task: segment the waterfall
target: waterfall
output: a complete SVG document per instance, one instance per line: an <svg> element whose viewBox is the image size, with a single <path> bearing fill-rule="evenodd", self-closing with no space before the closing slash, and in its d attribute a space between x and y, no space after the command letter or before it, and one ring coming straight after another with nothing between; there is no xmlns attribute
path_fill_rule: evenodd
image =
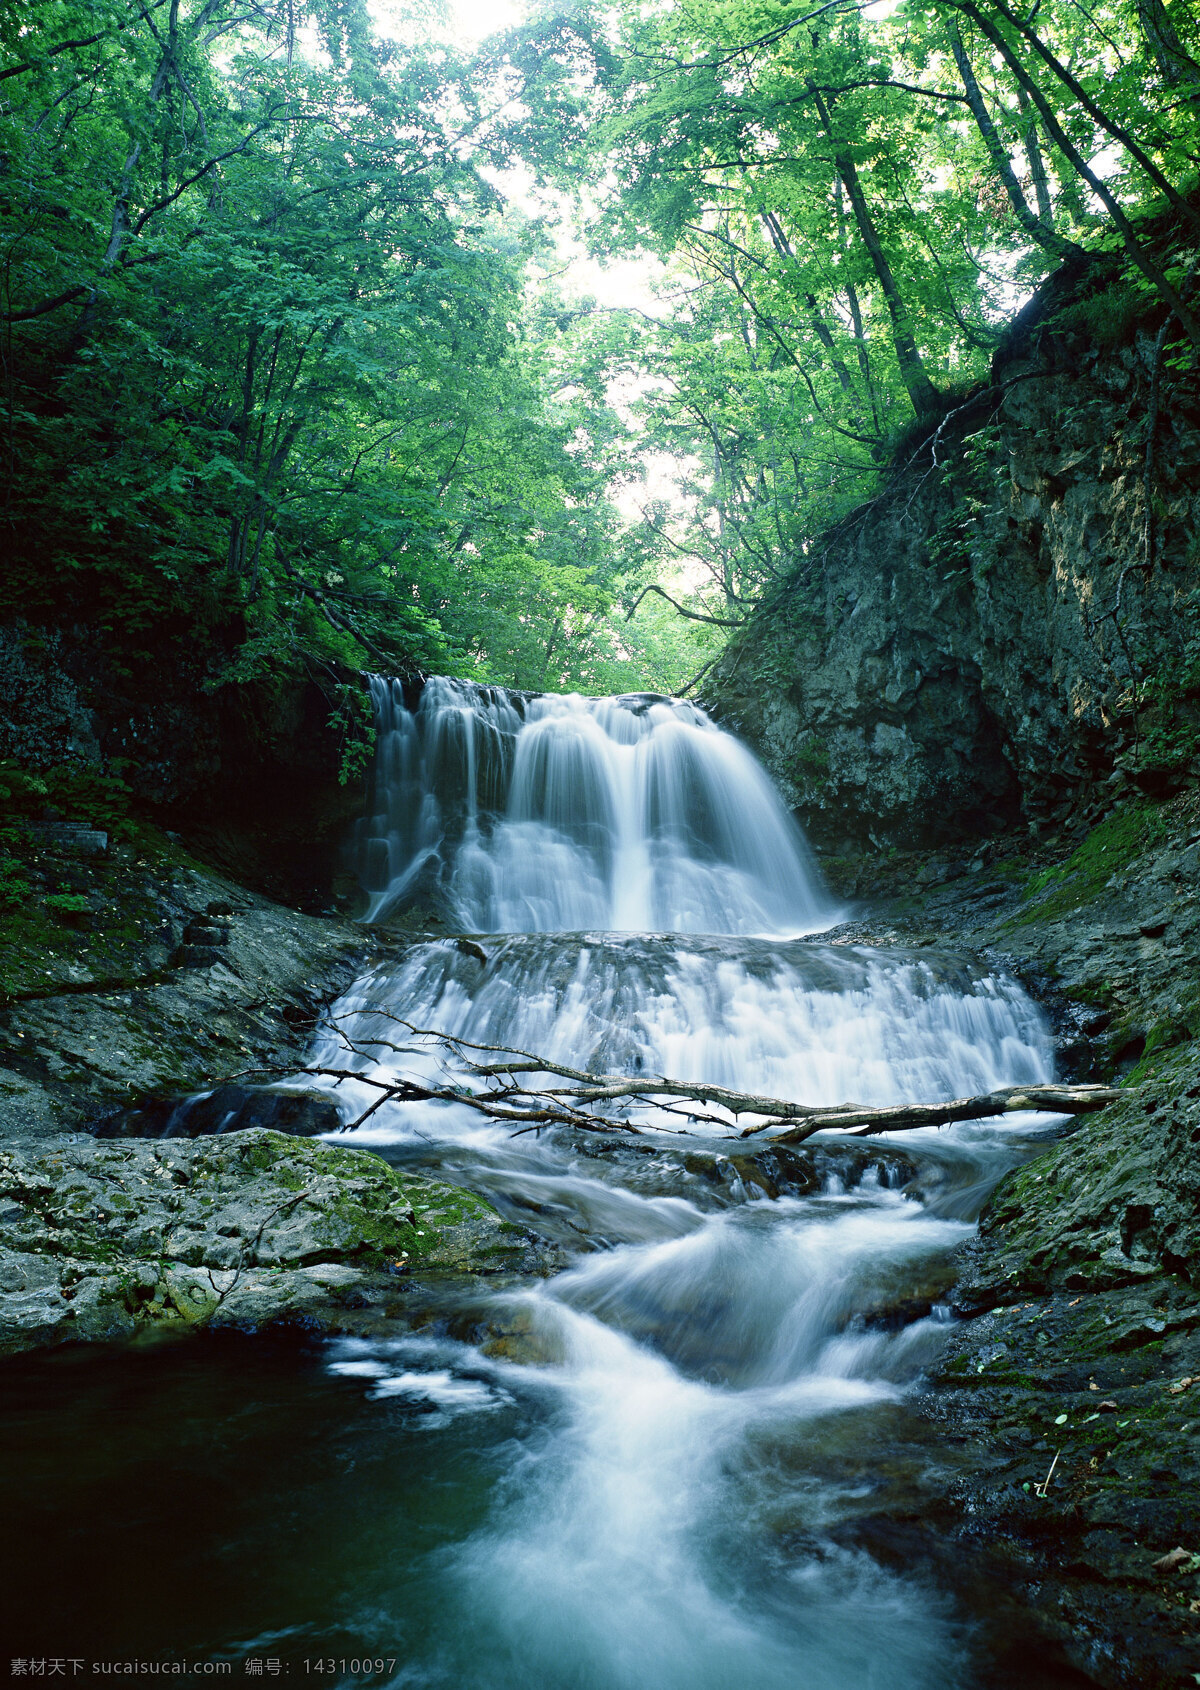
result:
<svg viewBox="0 0 1200 1690"><path fill-rule="evenodd" d="M503 1049L530 1051L589 1071L658 1074L824 1105L850 1099L878 1105L946 1098L1049 1077L1051 1048L1042 1017L1016 983L968 961L933 954L798 941L582 933L502 937L488 941L487 951L460 949L452 940L422 943L366 974L339 1003L339 1021L322 1035L319 1059L344 1067L343 1032L360 1052L351 1061L373 1078L391 1079L400 1071L432 1077L446 1062L441 1047L409 1038L401 1060L387 1046L397 1037L390 1011L420 1026ZM427 1111L407 1107L380 1112L367 1143L428 1129ZM449 1108L436 1115L443 1128L455 1111Z"/></svg>
<svg viewBox="0 0 1200 1690"><path fill-rule="evenodd" d="M829 925L835 915L800 832L754 757L695 706L649 693L612 698L521 694L444 677L426 681L416 710L410 709L400 682L372 678L378 742L371 812L360 828L357 853L360 879L369 896L367 920L379 919L420 887L433 896L459 930L474 932L559 932L577 930L710 933L804 933Z"/></svg>
<svg viewBox="0 0 1200 1690"><path fill-rule="evenodd" d="M357 1137L393 1161L461 1181L562 1246L571 1265L547 1282L440 1293L428 1331L331 1345L329 1372L398 1419L422 1474L453 1473L464 1449L492 1452L489 1497L457 1534L372 1597L372 1635L415 1639L398 1684L461 1690L794 1690L963 1690L978 1682L969 1631L946 1596L846 1545L855 1520L897 1472L914 1495L935 1463L934 1441L903 1405L945 1333L953 1257L998 1175L1035 1152L1046 1125L1019 1118L911 1133L869 1151L837 1134L800 1154L798 1183L781 1190L760 1174L771 1140L680 1136L687 1123L664 1101L623 1105L638 1138L565 1131L520 1138L456 1100L385 1105ZM652 695L601 699L523 695L446 679L427 682L414 710L395 681L374 681L379 744L371 807L357 842L374 918L414 896L476 939L423 939L373 967L336 1006L315 1056L362 1077L334 1088L347 1120L378 1098L369 1081L400 1076L479 1083L417 1026L595 1071L692 1079L815 1103L931 1100L1051 1077L1053 1049L1041 1015L1013 980L971 957L816 937L837 918L797 829L753 756L692 706Z"/></svg>

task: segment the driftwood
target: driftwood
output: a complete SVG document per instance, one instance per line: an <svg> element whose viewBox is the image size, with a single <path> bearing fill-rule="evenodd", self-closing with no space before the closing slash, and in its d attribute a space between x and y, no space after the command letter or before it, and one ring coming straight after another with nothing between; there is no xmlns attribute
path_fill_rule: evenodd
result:
<svg viewBox="0 0 1200 1690"><path fill-rule="evenodd" d="M439 1083L402 1077L383 1079L354 1068L312 1063L302 1071L315 1077L357 1082L375 1089L379 1094L344 1131L356 1130L388 1102L438 1101L465 1105L490 1118L513 1125L518 1133L558 1126L603 1133L690 1132L703 1125L740 1139L771 1132L771 1143L799 1144L821 1131L837 1130L861 1137L1028 1111L1072 1115L1094 1112L1121 1098L1122 1089L1097 1085L1038 1084L1006 1087L979 1095L930 1104L817 1106L662 1076L593 1074L520 1049L485 1044L414 1025L385 1010L367 1011L448 1052L466 1075ZM403 1056L428 1048L345 1031L343 1015L333 1022L347 1054L372 1061L385 1052ZM686 1121L682 1129L635 1123L623 1117L597 1112L597 1105L628 1101ZM562 1078L573 1083L563 1087L525 1082L519 1076L532 1074ZM753 1125L730 1132L743 1113L764 1117ZM728 1114L711 1113L714 1105Z"/></svg>
<svg viewBox="0 0 1200 1690"><path fill-rule="evenodd" d="M861 1136L981 1119L1025 1111L1073 1115L1094 1112L1121 1098L1122 1089L1097 1085L1073 1085L1041 1084L1033 1086L1009 1086L989 1093L932 1104L909 1104L885 1107L845 1105L813 1110L803 1127L775 1134L772 1142L797 1143L819 1130L850 1130ZM743 1130L742 1138L764 1129L756 1127Z"/></svg>

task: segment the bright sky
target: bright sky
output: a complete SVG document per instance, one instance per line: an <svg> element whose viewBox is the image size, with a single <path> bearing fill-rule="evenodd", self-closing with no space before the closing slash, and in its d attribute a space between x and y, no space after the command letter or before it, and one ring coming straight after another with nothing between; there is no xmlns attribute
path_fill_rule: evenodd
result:
<svg viewBox="0 0 1200 1690"><path fill-rule="evenodd" d="M592 297L603 307L637 309L655 317L663 314L663 304L654 296L653 283L663 272L663 266L650 256L633 257L602 264L590 255L579 238L569 202L537 191L532 174L519 169L507 172L496 182L501 191L527 214L547 219L553 227L559 267L558 286L567 296ZM490 35L518 26L527 14L526 0L372 0L371 10L381 32L403 40L434 36L451 41L461 49L473 48ZM681 466L664 454L645 453L638 460L641 477L617 495L615 502L628 521L636 521L642 506L657 500L683 505L677 479ZM627 381L615 384L608 398L620 410L637 394Z"/></svg>
<svg viewBox="0 0 1200 1690"><path fill-rule="evenodd" d="M525 14L525 7L520 0L450 0L449 10L451 14L455 36L463 44L478 42L488 35L513 27L522 21Z"/></svg>
<svg viewBox="0 0 1200 1690"><path fill-rule="evenodd" d="M371 0L371 12L381 32L402 39L411 39L420 34L451 40L464 49L476 45L487 36L513 27L523 20L526 8L522 0Z"/></svg>

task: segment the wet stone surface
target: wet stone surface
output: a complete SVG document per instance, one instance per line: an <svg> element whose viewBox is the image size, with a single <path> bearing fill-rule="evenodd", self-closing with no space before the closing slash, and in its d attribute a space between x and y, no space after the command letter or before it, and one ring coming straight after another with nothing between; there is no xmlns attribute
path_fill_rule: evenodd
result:
<svg viewBox="0 0 1200 1690"><path fill-rule="evenodd" d="M68 1144L37 1156L0 1150L0 1351L66 1341L105 1340L206 1327L304 1323L327 1331L372 1332L406 1316L405 1301L418 1281L471 1274L540 1274L559 1264L556 1253L525 1229L500 1218L484 1199L423 1175L398 1176L371 1153L253 1129L213 1140Z"/></svg>
<svg viewBox="0 0 1200 1690"><path fill-rule="evenodd" d="M70 863L93 913L85 930L63 926L38 902L0 918L0 1140L7 1145L48 1145L59 1134L88 1130L132 1107L155 1106L260 1068L283 1070L300 1063L322 1010L351 981L375 947L351 921L305 915L237 886L154 833L139 844L113 845L103 860ZM197 922L223 937L200 962L182 955L181 935ZM39 861L47 885L59 884L64 870L50 850Z"/></svg>
<svg viewBox="0 0 1200 1690"><path fill-rule="evenodd" d="M1155 811L1136 836L1119 823L1090 836L1078 850L1022 873L958 875L920 904L896 899L846 935L943 944L957 937L997 957L1043 999L1055 1020L1063 1064L1080 1077L1121 1078L1131 1085L1127 1099L1075 1125L1002 1182L984 1211L979 1236L960 1250L952 1301L957 1317L921 1403L932 1424L965 1455L932 1538L916 1529L931 1560L952 1575L955 1554L1041 1626L1039 1655L1106 1687L1176 1690L1200 1671L1200 1309L1200 1070L1192 1023L1200 913L1188 843L1195 821L1182 800L1177 820Z"/></svg>

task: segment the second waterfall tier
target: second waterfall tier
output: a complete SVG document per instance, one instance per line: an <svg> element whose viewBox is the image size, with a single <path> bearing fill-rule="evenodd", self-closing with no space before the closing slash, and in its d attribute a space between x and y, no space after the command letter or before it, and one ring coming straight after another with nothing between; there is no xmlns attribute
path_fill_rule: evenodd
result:
<svg viewBox="0 0 1200 1690"><path fill-rule="evenodd" d="M429 679L411 710L400 682L377 677L372 682L378 738L372 805L358 833L359 875L368 896L367 919L380 919L413 894L439 903L454 926L473 932L632 931L794 935L826 928L836 916L800 832L754 756L692 705L648 694L613 698L521 694L446 678Z"/></svg>

